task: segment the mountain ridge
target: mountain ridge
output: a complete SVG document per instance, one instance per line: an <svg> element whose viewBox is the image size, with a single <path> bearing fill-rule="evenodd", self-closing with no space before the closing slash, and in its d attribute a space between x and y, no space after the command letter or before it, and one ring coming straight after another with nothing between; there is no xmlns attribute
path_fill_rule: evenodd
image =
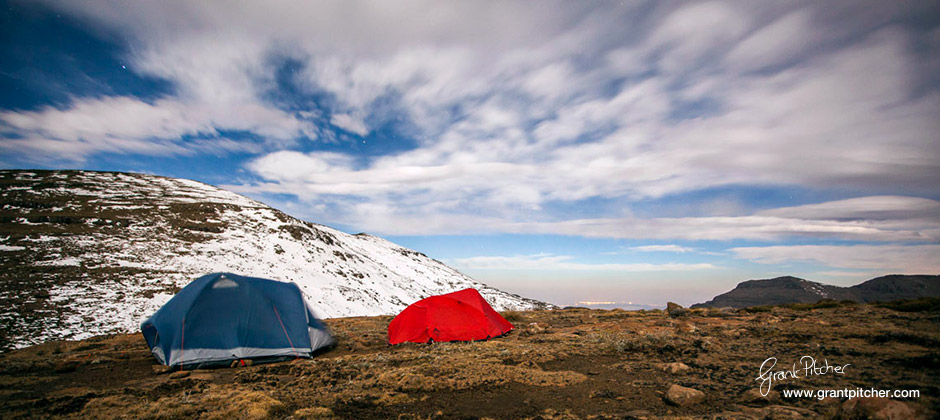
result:
<svg viewBox="0 0 940 420"><path fill-rule="evenodd" d="M769 279L748 280L740 283L730 291L716 296L711 300L693 305L692 308L716 307L727 307L738 308L754 306L787 304L794 303L815 303L822 299L849 300L861 302L886 301L940 296L940 275L911 275L891 274L870 279L854 286L844 287L825 284L791 276L785 276Z"/></svg>
<svg viewBox="0 0 940 420"><path fill-rule="evenodd" d="M369 234L347 234L329 227L299 220L255 200L197 181L133 173L84 171L0 170L0 285L0 350L55 339L79 339L101 334L132 331L184 285L203 274L222 271L297 283L319 317L333 317L393 314L420 298L470 287L476 288L497 310L546 308L551 305L491 288L423 254Z"/></svg>

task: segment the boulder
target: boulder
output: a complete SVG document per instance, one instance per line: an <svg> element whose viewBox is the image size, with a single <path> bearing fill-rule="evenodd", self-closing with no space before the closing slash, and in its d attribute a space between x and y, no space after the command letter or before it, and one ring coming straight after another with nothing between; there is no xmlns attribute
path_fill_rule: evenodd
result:
<svg viewBox="0 0 940 420"><path fill-rule="evenodd" d="M658 367L665 372L675 374L687 371L691 369L688 365L680 362L675 362L671 363L665 363L657 364Z"/></svg>
<svg viewBox="0 0 940 420"><path fill-rule="evenodd" d="M695 389L673 384L667 390L664 397L666 402L673 405L682 407L694 405L702 402L705 398L705 394L701 391Z"/></svg>
<svg viewBox="0 0 940 420"><path fill-rule="evenodd" d="M171 373L169 376L170 379L181 379L190 376L191 372L189 371L178 371Z"/></svg>
<svg viewBox="0 0 940 420"><path fill-rule="evenodd" d="M921 418L911 406L910 404L900 401L877 397L869 398L855 398L847 400L841 405L841 413L843 418L862 418L874 420L913 420Z"/></svg>
<svg viewBox="0 0 940 420"><path fill-rule="evenodd" d="M756 388L753 388L743 392L740 398L740 401L746 403L765 403L779 400L779 393L776 391L770 390L766 396L762 395L760 389Z"/></svg>

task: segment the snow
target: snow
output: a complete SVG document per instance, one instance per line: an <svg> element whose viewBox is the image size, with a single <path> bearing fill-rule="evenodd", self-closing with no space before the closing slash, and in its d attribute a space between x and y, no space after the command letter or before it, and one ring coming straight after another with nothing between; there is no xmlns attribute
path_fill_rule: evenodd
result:
<svg viewBox="0 0 940 420"><path fill-rule="evenodd" d="M31 222L26 218L22 217L14 220L14 223L26 225L41 225L44 223L35 223Z"/></svg>
<svg viewBox="0 0 940 420"><path fill-rule="evenodd" d="M0 245L0 251L19 251L27 249L25 248L27 247L20 246Z"/></svg>
<svg viewBox="0 0 940 420"><path fill-rule="evenodd" d="M119 205L108 205L107 209L114 210L136 210L150 208L150 206L136 205L123 205L117 204Z"/></svg>
<svg viewBox="0 0 940 420"><path fill-rule="evenodd" d="M82 260L78 258L68 257L69 258L56 259L58 260L44 261L36 262L35 265L46 266L80 266Z"/></svg>
<svg viewBox="0 0 940 420"><path fill-rule="evenodd" d="M828 293L822 288L820 284L812 282L806 281L806 285L811 292L822 297L827 298L829 297Z"/></svg>
<svg viewBox="0 0 940 420"><path fill-rule="evenodd" d="M40 236L36 238L33 238L27 237L20 239L20 241L33 242L50 242L59 240L59 238L54 236Z"/></svg>
<svg viewBox="0 0 940 420"><path fill-rule="evenodd" d="M68 250L67 256L52 259L48 253L40 264L54 266L124 267L139 275L111 276L107 280L75 279L50 288L50 301L64 307L57 319L36 336L20 337L19 346L51 339L80 339L108 333L137 331L140 323L170 299L173 293L201 275L214 272L227 272L293 282L299 286L316 314L323 318L396 314L409 304L428 296L474 287L498 310L521 310L539 307L541 303L506 293L477 282L438 261L380 238L368 235L350 235L328 227L300 221L249 198L195 181L140 175L82 172L78 188L62 187L49 190L55 194L93 196L91 203L109 211L124 211L132 218L135 211L147 210L159 215L126 228L98 227L88 218L84 223L92 231L81 235L41 236L36 245L55 240L60 250ZM188 223L209 223L224 227L221 232L180 234L168 221L176 216L169 211L173 203L220 203L215 214L200 221L180 219Z"/></svg>
<svg viewBox="0 0 940 420"><path fill-rule="evenodd" d="M138 262L119 260L113 262L118 266L122 267L145 268L149 268L151 267L147 264Z"/></svg>

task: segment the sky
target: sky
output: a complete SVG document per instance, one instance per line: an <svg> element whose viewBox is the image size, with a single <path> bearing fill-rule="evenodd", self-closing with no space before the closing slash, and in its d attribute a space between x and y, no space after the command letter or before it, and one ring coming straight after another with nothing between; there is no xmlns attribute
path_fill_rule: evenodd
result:
<svg viewBox="0 0 940 420"><path fill-rule="evenodd" d="M885 273L940 274L940 5L931 1L646 2L634 1L309 1L0 1L0 168L80 169L139 172L199 180L252 197L299 218L353 233L368 232L428 254L491 286L562 305L586 301L662 305L668 300L686 304L703 302L745 280L790 275L845 287Z"/></svg>

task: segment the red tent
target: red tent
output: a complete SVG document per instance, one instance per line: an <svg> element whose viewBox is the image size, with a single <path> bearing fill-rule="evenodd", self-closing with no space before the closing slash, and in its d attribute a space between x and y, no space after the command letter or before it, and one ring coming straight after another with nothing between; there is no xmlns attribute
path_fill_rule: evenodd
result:
<svg viewBox="0 0 940 420"><path fill-rule="evenodd" d="M425 343L432 341L467 341L488 339L502 335L512 330L514 326L497 313L475 289L469 288L457 292L425 298L410 305L392 320L388 327L389 344L399 344L405 342Z"/></svg>

